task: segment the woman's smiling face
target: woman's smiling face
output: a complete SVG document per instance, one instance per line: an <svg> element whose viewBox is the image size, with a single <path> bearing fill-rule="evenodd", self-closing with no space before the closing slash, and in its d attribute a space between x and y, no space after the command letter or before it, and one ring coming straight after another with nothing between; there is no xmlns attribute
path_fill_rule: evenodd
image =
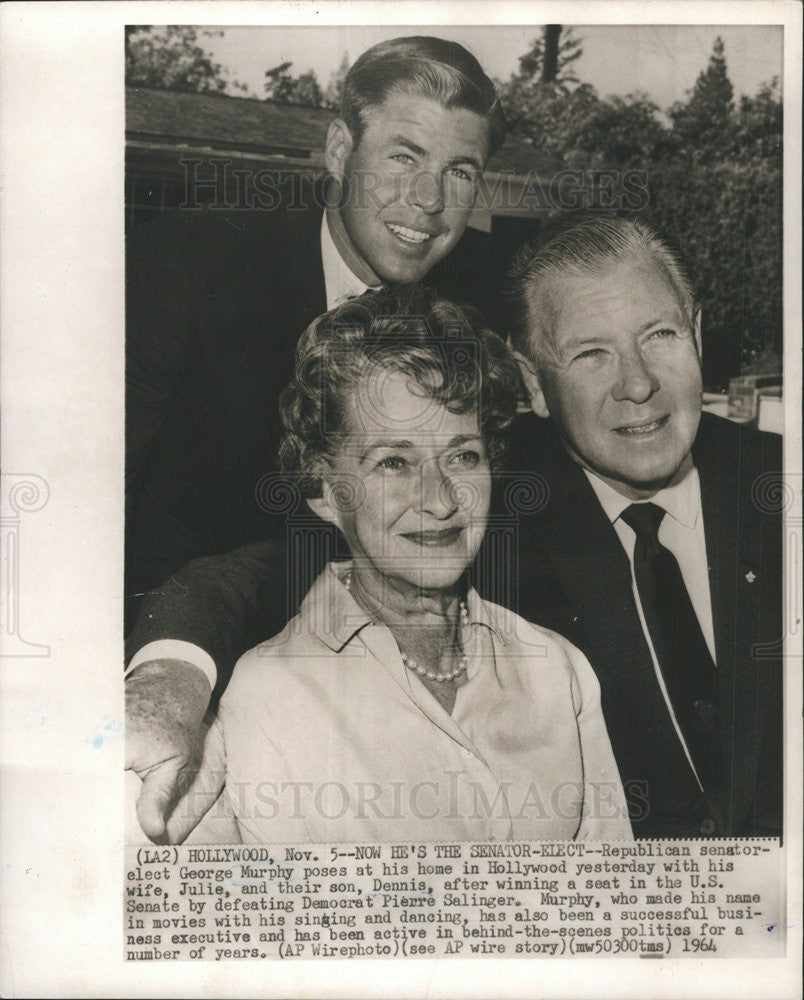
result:
<svg viewBox="0 0 804 1000"><path fill-rule="evenodd" d="M323 498L314 509L340 528L350 548L358 576L373 577L374 587L383 583L430 592L451 588L474 558L486 528L492 476L476 410L456 414L430 396L408 376L387 368L376 368L361 379L346 404L344 439L324 476Z"/></svg>

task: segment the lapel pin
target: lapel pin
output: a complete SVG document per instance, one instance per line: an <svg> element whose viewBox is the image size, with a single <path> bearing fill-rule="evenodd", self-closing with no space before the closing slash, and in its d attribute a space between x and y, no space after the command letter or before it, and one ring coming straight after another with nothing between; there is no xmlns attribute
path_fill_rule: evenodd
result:
<svg viewBox="0 0 804 1000"><path fill-rule="evenodd" d="M745 576L745 578L749 583L753 583L756 579L756 575L753 571L749 571Z"/></svg>

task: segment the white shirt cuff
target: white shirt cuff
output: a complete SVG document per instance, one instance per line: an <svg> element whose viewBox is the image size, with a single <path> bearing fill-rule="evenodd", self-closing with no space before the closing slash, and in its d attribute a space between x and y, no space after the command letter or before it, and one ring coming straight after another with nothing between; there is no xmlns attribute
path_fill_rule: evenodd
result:
<svg viewBox="0 0 804 1000"><path fill-rule="evenodd" d="M204 673L210 683L210 690L214 689L217 677L216 666L211 656L205 651L193 643L180 640L167 639L151 642L142 647L132 658L123 676L127 676L137 667L143 663L155 660L170 659L183 661L195 666Z"/></svg>

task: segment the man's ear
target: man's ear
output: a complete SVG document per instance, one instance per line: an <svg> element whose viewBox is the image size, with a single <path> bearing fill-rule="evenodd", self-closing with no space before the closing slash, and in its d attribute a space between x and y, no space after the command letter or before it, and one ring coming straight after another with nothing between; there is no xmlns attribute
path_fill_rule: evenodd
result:
<svg viewBox="0 0 804 1000"><path fill-rule="evenodd" d="M328 129L325 146L325 154L326 164L329 172L338 177L342 177L345 172L347 161L354 147L352 135L345 121L337 117L330 125Z"/></svg>
<svg viewBox="0 0 804 1000"><path fill-rule="evenodd" d="M522 378L530 399L531 408L536 415L545 418L550 416L549 412L536 368L533 361L515 350L514 356L519 366Z"/></svg>

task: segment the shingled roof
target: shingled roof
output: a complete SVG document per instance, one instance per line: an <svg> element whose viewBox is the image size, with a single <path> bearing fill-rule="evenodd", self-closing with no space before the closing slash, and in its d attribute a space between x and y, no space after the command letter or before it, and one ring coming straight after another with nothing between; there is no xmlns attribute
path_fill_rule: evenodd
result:
<svg viewBox="0 0 804 1000"><path fill-rule="evenodd" d="M154 146L183 146L220 151L240 151L254 156L277 157L308 160L311 166L323 166L323 154L326 131L335 114L328 110L218 94L193 94L170 91L128 87L126 91L126 135L129 142L144 142ZM523 176L533 170L539 177L550 178L562 165L538 156L530 146L509 138L488 164L487 173L505 172Z"/></svg>

